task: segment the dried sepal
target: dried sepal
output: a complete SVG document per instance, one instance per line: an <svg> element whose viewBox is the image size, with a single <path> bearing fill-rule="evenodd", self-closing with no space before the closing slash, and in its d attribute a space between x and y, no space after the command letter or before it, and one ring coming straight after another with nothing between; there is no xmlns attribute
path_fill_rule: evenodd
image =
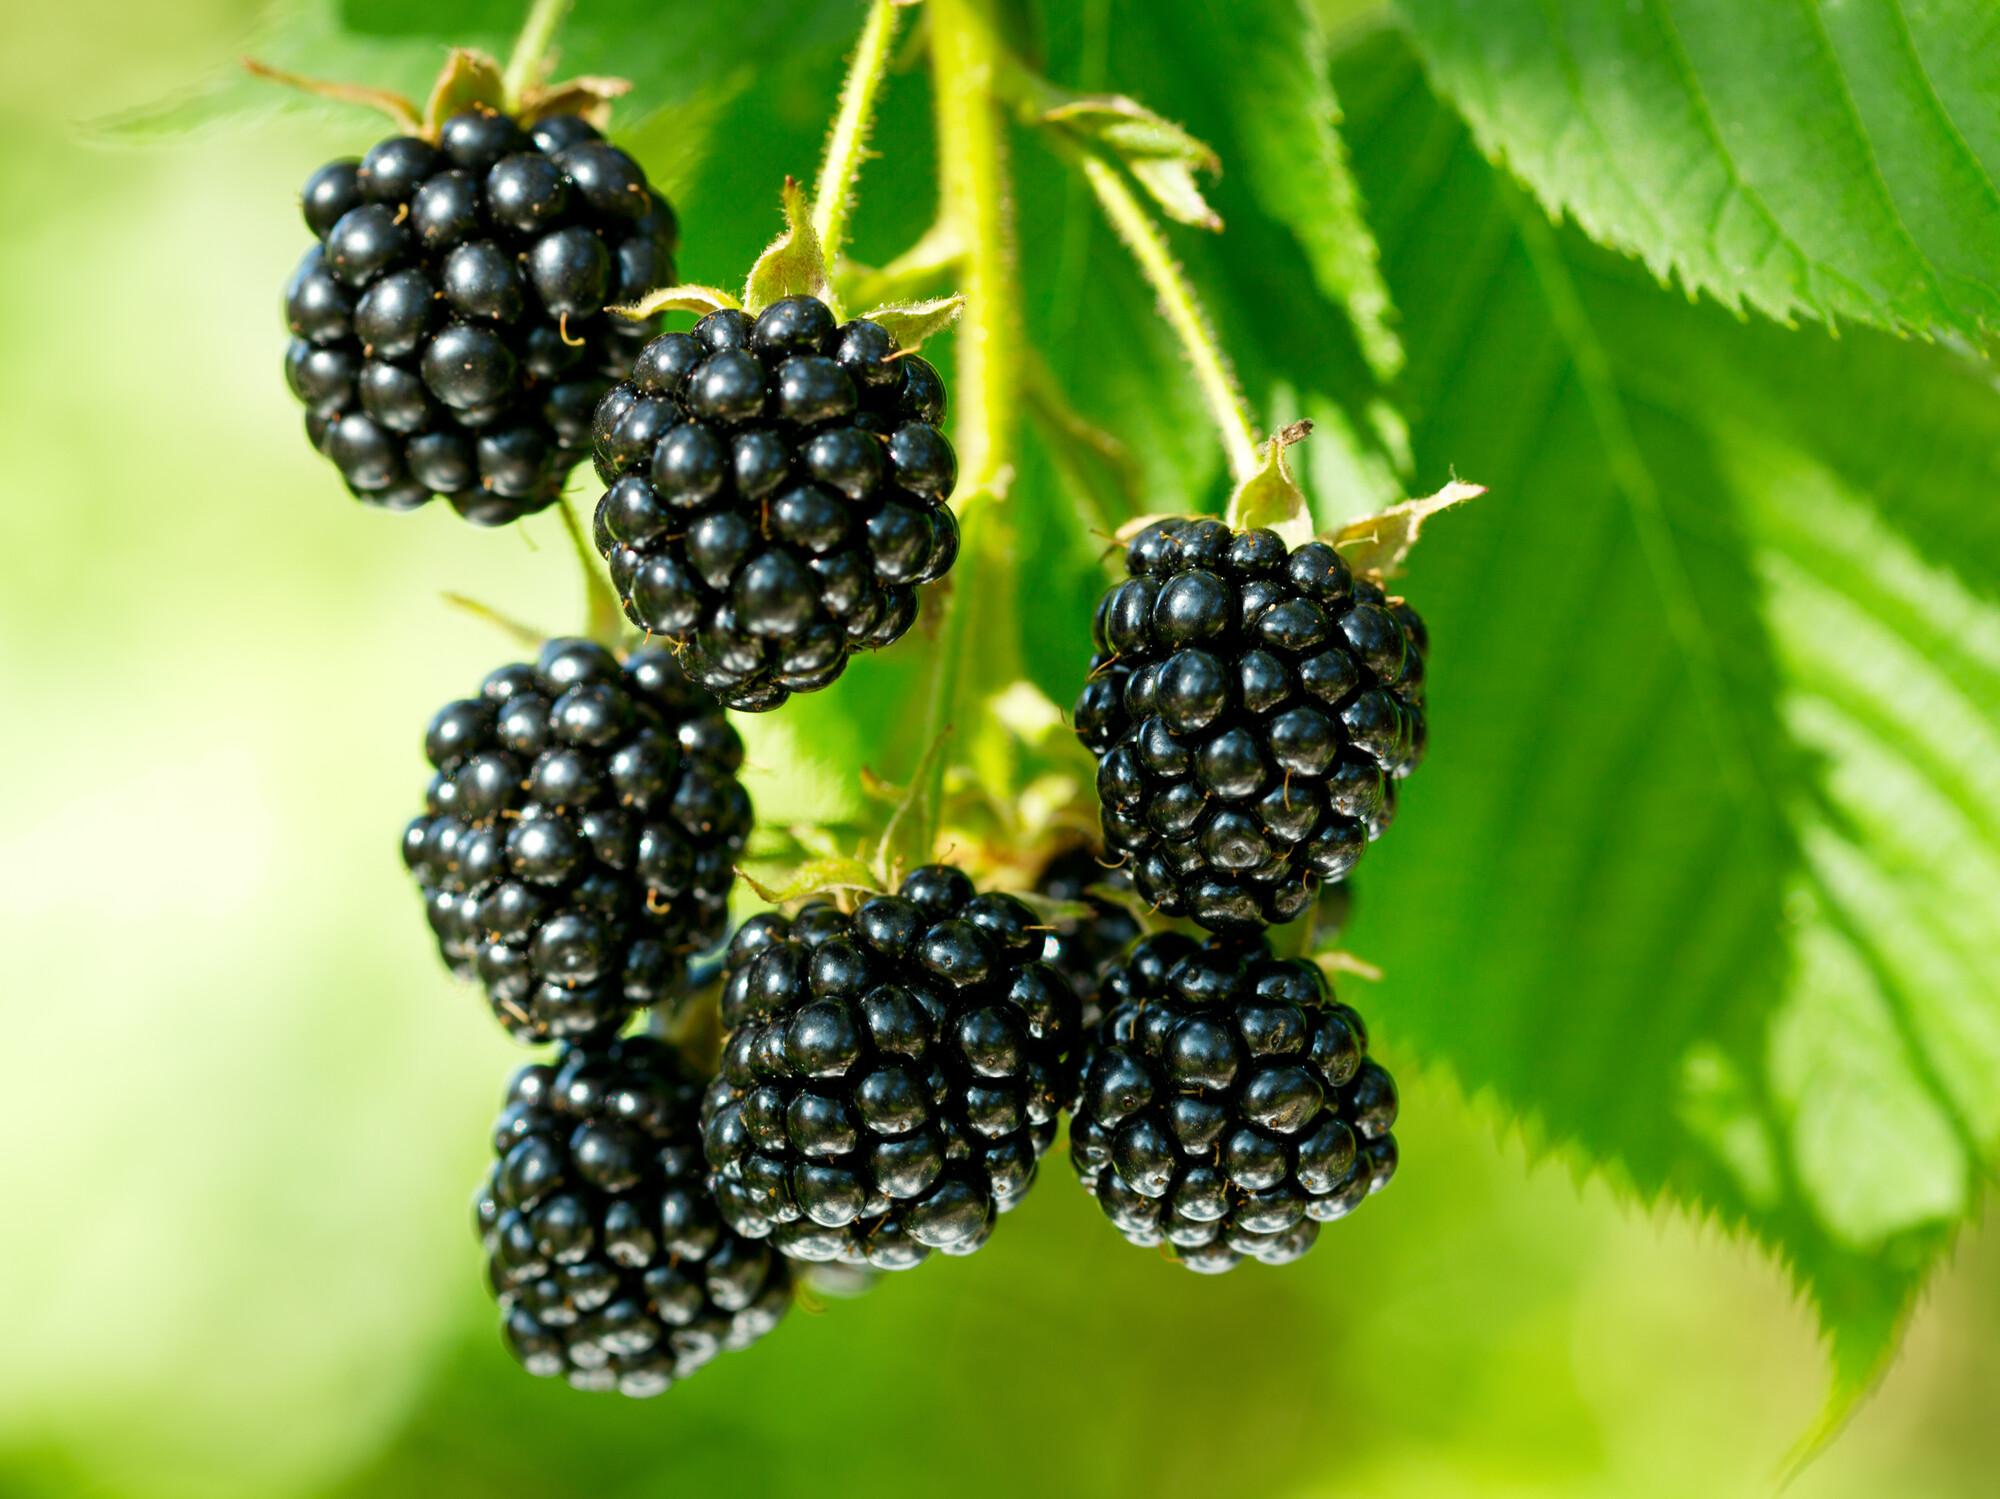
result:
<svg viewBox="0 0 2000 1499"><path fill-rule="evenodd" d="M252 75L313 96L375 110L388 116L404 134L421 135L424 129L423 119L413 101L391 90L316 78L275 67L252 58L244 58L241 65Z"/></svg>
<svg viewBox="0 0 2000 1499"><path fill-rule="evenodd" d="M422 132L427 139L436 140L444 123L455 116L473 110L504 111L507 101L502 69L491 56L475 49L453 48L434 82L425 108Z"/></svg>
<svg viewBox="0 0 2000 1499"><path fill-rule="evenodd" d="M1382 581L1400 573L1426 522L1435 515L1487 493L1484 486L1454 480L1429 497L1409 500L1343 526L1332 540L1355 571Z"/></svg>
<svg viewBox="0 0 2000 1499"><path fill-rule="evenodd" d="M630 80L606 76L581 76L527 89L517 102L517 115L524 127L555 116L578 116L600 131L608 129L613 102L629 93L632 87Z"/></svg>

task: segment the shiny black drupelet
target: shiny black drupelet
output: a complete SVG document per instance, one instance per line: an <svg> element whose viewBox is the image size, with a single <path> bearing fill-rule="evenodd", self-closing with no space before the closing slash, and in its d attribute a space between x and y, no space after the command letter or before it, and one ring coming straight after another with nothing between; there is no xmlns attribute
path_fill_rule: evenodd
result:
<svg viewBox="0 0 2000 1499"><path fill-rule="evenodd" d="M740 1349L771 1330L791 1305L789 1265L767 1245L737 1235L724 1223L705 1183L698 1121L701 1085L669 1047L649 1037L631 1037L599 1048L566 1047L554 1065L532 1064L516 1073L492 1135L496 1159L475 1202L476 1225L488 1257L488 1278L501 1308L503 1337L517 1360L535 1376L562 1377L578 1388L645 1396L660 1393L722 1351Z"/></svg>
<svg viewBox="0 0 2000 1499"><path fill-rule="evenodd" d="M917 588L943 577L957 556L960 532L947 502L956 479L956 458L940 429L946 394L936 371L923 358L902 354L882 326L860 318L841 325L817 298L793 296L752 317L735 309L712 312L687 333L667 333L646 346L627 381L608 393L595 415L597 469L608 488L595 511L595 538L629 618L642 629L675 643L691 676L733 709L764 710L833 682L853 653L883 648L903 636L917 616Z"/></svg>
<svg viewBox="0 0 2000 1499"><path fill-rule="evenodd" d="M1119 1230L1136 1245L1167 1245L1182 1264L1201 1272L1225 1272L1247 1257L1278 1265L1296 1259L1312 1246L1321 1224L1343 1217L1390 1180L1396 1167L1396 1091L1388 1073L1367 1058L1367 1036L1358 1014L1333 999L1318 968L1308 961L1274 959L1262 939L1212 937L1201 943L1172 933L1144 939L1104 974L1106 1013L1089 1041L1070 1131L1071 1158L1081 1180Z"/></svg>
<svg viewBox="0 0 2000 1499"><path fill-rule="evenodd" d="M615 1034L634 1010L672 995L685 973L687 957L721 940L734 871L752 824L752 805L738 779L742 745L717 704L688 682L665 651L640 652L623 664L591 641L558 639L545 647L536 663L503 667L487 677L478 696L446 704L428 727L425 752L435 768L424 812L407 826L402 851L421 888L441 953L460 977L480 979L501 1024L522 1041L574 1040Z"/></svg>
<svg viewBox="0 0 2000 1499"><path fill-rule="evenodd" d="M408 135L383 141L359 160L334 161L311 176L303 190L303 215L316 238L286 288L287 382L307 410L307 433L360 501L402 511L442 494L466 519L501 524L551 505L589 442L590 414L655 328L605 311L671 282L677 229L672 212L635 162L579 117L557 116L524 126L505 115L475 109L445 121L436 143Z"/></svg>
<svg viewBox="0 0 2000 1499"><path fill-rule="evenodd" d="M1024 1197L1075 1085L1069 1057L1078 1033L1077 1000L1062 976L1039 958L1043 936L1027 906L1007 895L977 893L964 873L929 865L910 874L895 895L870 895L849 915L828 904L810 904L792 918L767 913L743 924L728 949L721 1005L726 1036L720 1068L704 1102L704 1141L716 1198L731 1226L796 1258L906 1269L931 1252L969 1254L987 1242L996 1218Z"/></svg>
<svg viewBox="0 0 2000 1499"><path fill-rule="evenodd" d="M1091 672L1074 708L1076 731L1098 760L1103 833L1112 856L1127 855L1136 889L1160 910L1218 931L1252 931L1302 914L1320 887L1343 879L1395 814L1397 782L1415 768L1426 746L1423 700L1426 636L1416 611L1352 572L1332 545L1314 540L1291 550L1270 531L1235 532L1213 519L1172 519L1152 524L1129 544L1126 580L1106 592L1096 611Z"/></svg>

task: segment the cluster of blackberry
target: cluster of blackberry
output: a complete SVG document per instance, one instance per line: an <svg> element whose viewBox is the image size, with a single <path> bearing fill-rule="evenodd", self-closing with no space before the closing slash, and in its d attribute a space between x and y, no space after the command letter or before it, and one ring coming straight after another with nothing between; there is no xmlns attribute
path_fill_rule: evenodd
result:
<svg viewBox="0 0 2000 1499"><path fill-rule="evenodd" d="M1261 933L1312 908L1336 928L1346 916L1346 876L1395 815L1397 785L1423 758L1426 630L1413 608L1353 571L1334 546L1316 539L1291 548L1272 530L1235 531L1216 519L1174 518L1147 525L1126 548L1126 578L1103 594L1093 620L1094 655L1072 721L1097 763L1102 832L1122 876L1157 912L1188 918L1215 934L1198 946L1183 936L1148 937L1098 971L1102 1014L1090 1030L1071 1134L1072 1163L1109 1218L1135 1244L1165 1245L1180 1262L1205 1273L1227 1270L1246 1257L1284 1263L1311 1248L1321 1223L1343 1216L1394 1173L1395 1091L1387 1073L1368 1059L1360 1017L1334 1001L1314 964L1274 959Z"/></svg>
<svg viewBox="0 0 2000 1499"><path fill-rule="evenodd" d="M649 1396L778 1323L803 1264L871 1275L978 1250L1031 1187L1068 1109L1075 1170L1122 1233L1204 1272L1292 1259L1394 1173L1396 1090L1312 962L1276 959L1259 933L1314 903L1338 922L1353 861L1394 815L1396 786L1424 752L1422 622L1325 546L1199 520L1160 521L1130 544L1125 580L1097 608L1093 665L1074 722L1097 760L1106 858L1073 843L1046 860L1036 886L1063 921L935 863L878 892L743 920L718 964L718 1059L627 1029L644 1010L663 1034L698 990L690 959L720 946L753 815L729 708L758 712L834 682L852 655L896 642L959 551L941 378L880 325L799 295L666 334L607 312L670 280L676 225L638 166L576 117L531 123L482 107L314 174L303 207L317 239L287 288L288 374L316 445L364 501L401 510L443 493L470 520L501 523L550 505L588 442L604 485L594 537L630 621L675 647L618 653L585 639L557 639L437 711L425 737L432 780L402 843L441 954L517 1040L559 1048L511 1080L475 1214L507 1345L526 1370L586 1389ZM1215 936L1146 935L1128 900L1201 923Z"/></svg>
<svg viewBox="0 0 2000 1499"><path fill-rule="evenodd" d="M1029 907L1007 895L978 893L963 872L934 864L909 874L895 895L872 895L847 914L826 903L810 904L790 919L772 913L743 923L728 950L721 1004L727 1033L720 1070L703 1103L704 1138L720 1210L737 1231L772 1241L790 1257L906 1269L929 1253L970 1254L986 1242L996 1217L1025 1196L1073 1090L1070 1060L1080 1021L1075 993L1059 972L1042 960L1043 936Z"/></svg>
<svg viewBox="0 0 2000 1499"><path fill-rule="evenodd" d="M535 663L504 666L487 676L477 696L449 703L432 718L424 746L434 770L423 813L407 825L404 860L418 881L442 957L460 976L481 981L496 1015L517 1039L582 1041L614 1035L634 1011L672 994L692 953L720 942L729 893L752 820L751 802L738 780L742 743L714 702L689 683L665 651L637 652L623 664L596 643L572 639L550 642Z"/></svg>
<svg viewBox="0 0 2000 1499"><path fill-rule="evenodd" d="M1098 760L1103 832L1109 849L1128 858L1135 887L1155 908L1219 932L1250 932L1300 916L1319 887L1343 880L1396 812L1396 784L1420 762L1426 745L1423 690L1427 637L1416 611L1352 572L1332 545L1314 540L1291 550L1270 530L1235 532L1213 519L1173 519L1150 525L1128 545L1126 580L1103 595L1092 624L1096 653L1073 715L1077 732Z"/></svg>
<svg viewBox="0 0 2000 1499"><path fill-rule="evenodd" d="M672 281L677 229L673 213L634 161L576 116L553 116L525 126L506 114L475 108L444 121L435 141L401 135L316 171L303 188L302 213L315 238L286 288L287 380L307 412L307 433L359 500L394 511L413 508L440 494L472 522L499 525L549 506L588 445L590 417L604 391L627 372L651 329L605 311Z"/></svg>
<svg viewBox="0 0 2000 1499"><path fill-rule="evenodd" d="M836 680L851 654L895 643L916 619L918 586L941 579L956 558L960 534L948 500L956 478L955 455L940 429L946 392L935 370L866 318L841 324L817 297L778 300L755 317L733 309L710 312L689 333L667 332L646 345L626 382L608 392L594 416L596 471L609 487L597 507L594 536L630 620L648 633L675 641L693 678L732 708L759 712Z"/></svg>
<svg viewBox="0 0 2000 1499"><path fill-rule="evenodd" d="M1141 940L1102 972L1107 1008L1088 1043L1070 1136L1071 1157L1080 1179L1125 1237L1140 1245L1168 1244L1180 1262L1203 1273L1229 1270L1246 1256L1277 1265L1297 1258L1312 1246L1320 1225L1344 1216L1388 1181L1396 1166L1396 1092L1388 1073L1367 1058L1366 1032L1356 1012L1334 1001L1319 968L1308 960L1275 960L1262 937L1211 937L1202 943L1168 932Z"/></svg>

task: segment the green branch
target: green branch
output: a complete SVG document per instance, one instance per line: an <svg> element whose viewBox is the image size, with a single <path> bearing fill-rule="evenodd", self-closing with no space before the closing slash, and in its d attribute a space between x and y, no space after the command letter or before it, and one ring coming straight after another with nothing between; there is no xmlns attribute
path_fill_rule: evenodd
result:
<svg viewBox="0 0 2000 1499"><path fill-rule="evenodd" d="M926 745L965 722L977 683L968 683L967 659L973 639L979 640L982 671L1005 670L1016 653L1012 619L992 619L994 610L1011 616L1013 587L1009 532L996 513L1012 476L1008 460L1019 425L1024 342L1018 311L1020 303L1005 120L996 85L1006 57L986 0L930 0L929 17L940 178L940 218L962 246L966 311L956 333L956 417L951 431L960 461L959 512L963 530L961 556L944 609L927 712ZM922 846L933 848L946 761L968 755L973 748L962 734L948 753L934 757L923 802ZM989 616L980 630L972 628L975 612Z"/></svg>
<svg viewBox="0 0 2000 1499"><path fill-rule="evenodd" d="M867 140L897 31L900 7L892 0L873 0L841 93L840 104L814 188L812 222L829 267L836 262L846 237L853 200L853 190L867 153Z"/></svg>

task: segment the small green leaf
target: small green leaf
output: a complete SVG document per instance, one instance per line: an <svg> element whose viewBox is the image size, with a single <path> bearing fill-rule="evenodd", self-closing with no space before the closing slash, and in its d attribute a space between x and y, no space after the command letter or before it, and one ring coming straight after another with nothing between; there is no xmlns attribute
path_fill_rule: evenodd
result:
<svg viewBox="0 0 2000 1499"><path fill-rule="evenodd" d="M1059 97L1064 101L1040 110L1038 122L1064 132L1082 147L1121 161L1167 215L1175 221L1214 232L1223 229L1222 221L1203 196L1195 174L1220 172L1220 161L1213 149L1178 124L1124 95L1065 96L1053 86L1036 79L1031 86L1038 98Z"/></svg>
<svg viewBox="0 0 2000 1499"><path fill-rule="evenodd" d="M874 873L861 859L848 856L831 856L810 860L794 869L789 879L779 886L767 886L739 867L737 874L761 899L775 905L838 891L875 891L878 882Z"/></svg>
<svg viewBox="0 0 2000 1499"><path fill-rule="evenodd" d="M1341 527L1333 541L1355 570L1381 580L1399 575L1428 518L1485 494L1485 487L1453 480L1432 496L1406 501L1373 515L1364 516Z"/></svg>
<svg viewBox="0 0 2000 1499"><path fill-rule="evenodd" d="M1120 95L1078 96L1041 112L1041 121L1065 129L1083 141L1101 143L1123 159L1159 158L1183 161L1189 168L1214 173L1220 171L1220 163L1213 149L1180 126L1133 99Z"/></svg>
<svg viewBox="0 0 2000 1499"><path fill-rule="evenodd" d="M720 310L740 308L742 304L730 293L718 288L692 284L682 284L651 292L634 304L613 307L608 310L618 315L641 321L664 311L682 311L703 315Z"/></svg>
<svg viewBox="0 0 2000 1499"><path fill-rule="evenodd" d="M1286 449L1304 439L1311 431L1311 422L1301 421L1279 431L1266 442L1264 463L1256 473L1239 485L1229 504L1226 521L1235 530L1268 529L1278 534L1289 546L1297 546L1313 538L1313 521L1307 500L1291 474L1285 455Z"/></svg>
<svg viewBox="0 0 2000 1499"><path fill-rule="evenodd" d="M490 55L474 49L460 47L452 49L431 90L425 110L423 134L434 141L443 123L457 114L474 109L501 111L506 103L504 80L499 65Z"/></svg>
<svg viewBox="0 0 2000 1499"><path fill-rule="evenodd" d="M811 222L811 208L802 185L795 178L787 177L781 194L787 227L761 254L748 276L742 306L754 316L784 297L810 295L832 304L834 296L822 249Z"/></svg>
<svg viewBox="0 0 2000 1499"><path fill-rule="evenodd" d="M423 133L423 122L413 102L403 95L390 90L317 78L279 68L252 58L244 58L242 67L254 77L321 98L372 109L387 115L406 133L414 135Z"/></svg>
<svg viewBox="0 0 2000 1499"><path fill-rule="evenodd" d="M1205 199L1193 174L1183 162L1164 159L1136 159L1129 163L1132 175L1169 217L1180 223L1216 233L1225 228L1222 218Z"/></svg>
<svg viewBox="0 0 2000 1499"><path fill-rule="evenodd" d="M954 322L964 309L964 296L956 294L920 302L882 306L866 313L865 317L883 327L896 340L899 352L914 353L930 338Z"/></svg>

